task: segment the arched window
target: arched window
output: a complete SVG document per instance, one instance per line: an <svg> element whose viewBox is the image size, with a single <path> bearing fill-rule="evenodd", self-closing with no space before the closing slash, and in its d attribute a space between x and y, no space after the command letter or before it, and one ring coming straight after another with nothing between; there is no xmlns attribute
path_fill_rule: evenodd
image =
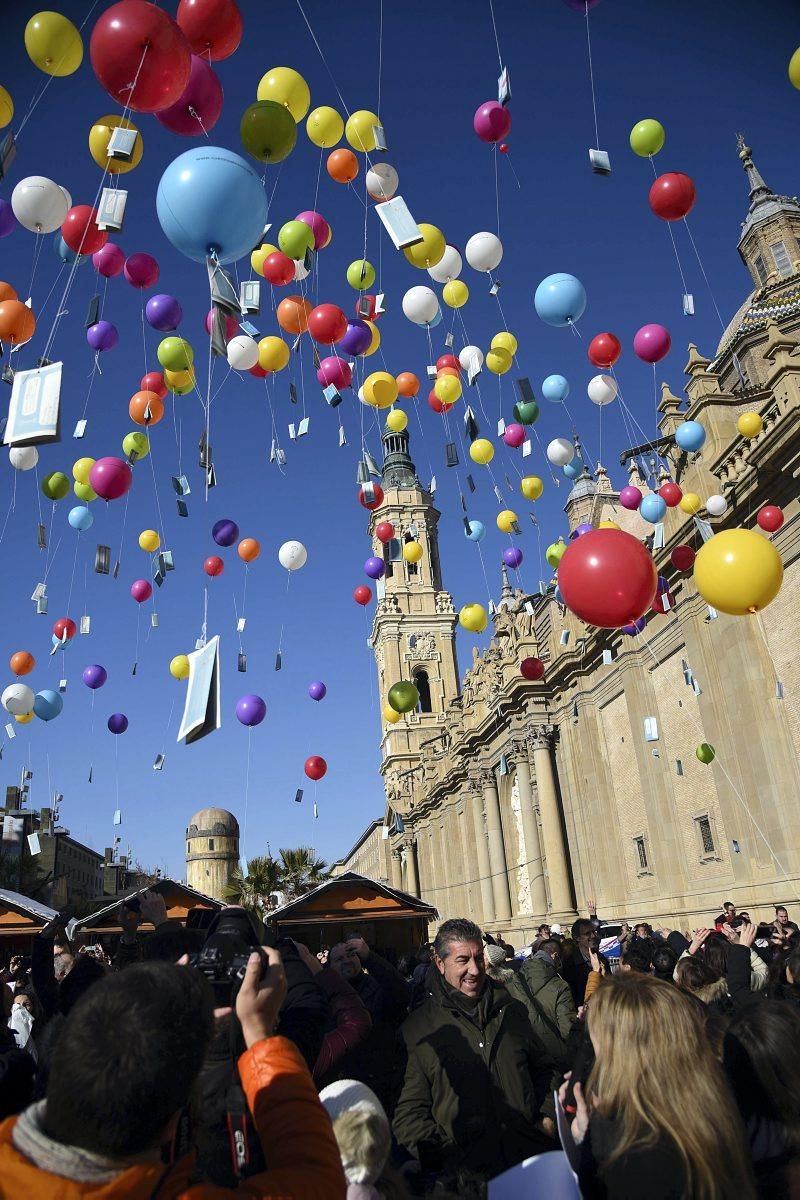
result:
<svg viewBox="0 0 800 1200"><path fill-rule="evenodd" d="M418 574L417 563L406 563L408 575L410 576ZM412 535L413 534L407 532L404 536L404 544L407 544L416 540Z"/></svg>
<svg viewBox="0 0 800 1200"><path fill-rule="evenodd" d="M393 575L393 566L394 562L401 561L402 557L401 545L398 539L392 538L388 543L384 543L383 548L383 556L385 567L385 577L390 579Z"/></svg>
<svg viewBox="0 0 800 1200"><path fill-rule="evenodd" d="M419 694L419 702L416 711L423 713L430 713L432 709L431 697L429 680L427 672L423 669L419 668L413 672L412 680Z"/></svg>

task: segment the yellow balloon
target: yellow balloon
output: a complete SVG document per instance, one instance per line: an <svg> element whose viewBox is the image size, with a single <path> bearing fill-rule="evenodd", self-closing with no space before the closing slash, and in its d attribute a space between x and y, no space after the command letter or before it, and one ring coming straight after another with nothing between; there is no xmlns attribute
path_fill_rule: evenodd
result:
<svg viewBox="0 0 800 1200"><path fill-rule="evenodd" d="M497 375L501 375L507 372L512 366L512 356L509 351L500 346L490 348L485 357L485 364L488 370Z"/></svg>
<svg viewBox="0 0 800 1200"><path fill-rule="evenodd" d="M73 476L76 481L82 484L89 485L89 474L95 463L95 459L88 457L83 457L75 461L72 470Z"/></svg>
<svg viewBox="0 0 800 1200"><path fill-rule="evenodd" d="M451 280L444 286L442 295L445 303L452 308L457 309L466 304L469 298L469 288L462 280Z"/></svg>
<svg viewBox="0 0 800 1200"><path fill-rule="evenodd" d="M737 430L743 436L749 438L755 438L761 431L763 427L763 422L761 416L755 412L747 412L740 415L737 421Z"/></svg>
<svg viewBox="0 0 800 1200"><path fill-rule="evenodd" d="M617 530L621 529L621 526L613 520L604 520L599 522L598 527L600 529L612 529Z"/></svg>
<svg viewBox="0 0 800 1200"><path fill-rule="evenodd" d="M193 366L185 370L173 371L165 369L163 373L165 382L169 389L176 394L181 395L187 394L193 390L195 385L195 375Z"/></svg>
<svg viewBox="0 0 800 1200"><path fill-rule="evenodd" d="M141 549L149 553L153 553L159 549L160 545L160 538L157 532L151 529L146 529L139 534L138 543Z"/></svg>
<svg viewBox="0 0 800 1200"><path fill-rule="evenodd" d="M311 112L306 123L307 135L314 145L320 148L329 148L336 145L341 139L344 131L344 121L336 110L328 106L320 106Z"/></svg>
<svg viewBox="0 0 800 1200"><path fill-rule="evenodd" d="M478 438L470 444L469 451L471 459L476 463L482 465L486 465L491 462L495 453L493 444L489 440L482 438Z"/></svg>
<svg viewBox="0 0 800 1200"><path fill-rule="evenodd" d="M401 718L401 714L387 705L383 707L383 714L384 720L391 724L397 723Z"/></svg>
<svg viewBox="0 0 800 1200"><path fill-rule="evenodd" d="M389 430L393 432L401 432L407 428L408 424L408 415L401 409L394 409L387 414L386 425Z"/></svg>
<svg viewBox="0 0 800 1200"><path fill-rule="evenodd" d="M181 680L187 678L189 674L189 658L185 655L176 655L171 661L169 665L170 674L176 679Z"/></svg>
<svg viewBox="0 0 800 1200"><path fill-rule="evenodd" d="M83 56L83 45L80 33L76 27L67 17L53 11L45 11L37 14L29 20L25 30L24 39L26 51L33 62L41 71L55 77L64 77L73 74L80 66Z"/></svg>
<svg viewBox="0 0 800 1200"><path fill-rule="evenodd" d="M278 247L271 244L263 244L251 253L251 266L253 271L258 275L263 275L263 266L266 259L269 255L278 251Z"/></svg>
<svg viewBox="0 0 800 1200"><path fill-rule="evenodd" d="M294 69L286 67L276 67L267 72L260 81L257 92L257 100L269 100L283 105L288 108L296 122L301 121L306 115L310 106L310 90L304 78Z"/></svg>
<svg viewBox="0 0 800 1200"><path fill-rule="evenodd" d="M398 389L396 380L390 373L383 371L373 373L366 378L363 387L364 400L369 406L379 409L391 408L398 396Z"/></svg>
<svg viewBox="0 0 800 1200"><path fill-rule="evenodd" d="M697 554L694 565L694 579L700 595L713 608L731 615L745 615L757 612L766 607L779 592L783 577L783 563L772 542L755 531L746 529L732 529L716 534L705 543Z"/></svg>
<svg viewBox="0 0 800 1200"><path fill-rule="evenodd" d="M446 246L444 234L437 227L423 223L418 225L418 229L423 236L422 241L412 246L405 248L403 252L408 261L414 266L421 269L426 269L436 265L443 257Z"/></svg>
<svg viewBox="0 0 800 1200"><path fill-rule="evenodd" d="M88 143L91 156L97 165L111 174L124 174L134 169L141 161L143 154L143 139L137 128L130 120L114 115L109 115L101 118L90 127ZM108 156L108 147L113 131L119 127L138 132L132 155L129 161Z"/></svg>
<svg viewBox="0 0 800 1200"><path fill-rule="evenodd" d="M499 333L492 338L491 345L492 350L499 348L507 351L512 357L517 353L518 343L514 335L507 331L504 331Z"/></svg>
<svg viewBox="0 0 800 1200"><path fill-rule="evenodd" d="M76 496L83 501L88 503L97 499L97 493L93 490L89 484L85 484L76 481L73 486L73 490Z"/></svg>
<svg viewBox="0 0 800 1200"><path fill-rule="evenodd" d="M516 513L511 510L503 510L498 513L496 520L498 528L505 533L510 533L514 532L514 526L518 524L518 517Z"/></svg>
<svg viewBox="0 0 800 1200"><path fill-rule="evenodd" d="M4 128L11 123L14 113L14 105L11 96L5 87L0 86L0 128Z"/></svg>
<svg viewBox="0 0 800 1200"><path fill-rule="evenodd" d="M423 556L423 548L420 543L414 541L404 543L402 552L405 561L414 564L419 562Z"/></svg>
<svg viewBox="0 0 800 1200"><path fill-rule="evenodd" d="M34 716L34 712L30 712L23 714L15 714L15 721L20 724L26 724L32 721Z"/></svg>
<svg viewBox="0 0 800 1200"><path fill-rule="evenodd" d="M488 622L488 615L486 609L480 604L474 603L463 606L459 613L459 622L463 628L475 633L481 633L486 629Z"/></svg>
<svg viewBox="0 0 800 1200"><path fill-rule="evenodd" d="M800 47L793 54L790 60L788 68L788 73L790 81L795 88L800 89Z"/></svg>
<svg viewBox="0 0 800 1200"><path fill-rule="evenodd" d="M699 495L695 493L688 492L684 493L679 503L679 508L685 513L689 515L693 515L699 511L702 506L702 501Z"/></svg>
<svg viewBox="0 0 800 1200"><path fill-rule="evenodd" d="M460 379L452 375L441 375L436 381L433 389L436 396L444 406L449 406L456 402L461 396L463 391Z"/></svg>
<svg viewBox="0 0 800 1200"><path fill-rule="evenodd" d="M370 356L376 352L380 346L381 342L381 336L377 324L371 321L365 321L370 328L372 340L369 346L363 353L361 357L366 357Z"/></svg>
<svg viewBox="0 0 800 1200"><path fill-rule="evenodd" d="M290 350L288 345L282 338L273 335L262 338L258 344L259 364L264 370L276 372L286 367L290 358Z"/></svg>
<svg viewBox="0 0 800 1200"><path fill-rule="evenodd" d="M540 477L534 476L528 476L521 479L520 485L520 489L524 497L533 502L542 496L544 489L544 484Z"/></svg>
<svg viewBox="0 0 800 1200"><path fill-rule="evenodd" d="M376 143L373 126L381 126L381 121L378 115L368 110L358 110L349 117L345 127L345 138L354 150L370 153L376 149Z"/></svg>

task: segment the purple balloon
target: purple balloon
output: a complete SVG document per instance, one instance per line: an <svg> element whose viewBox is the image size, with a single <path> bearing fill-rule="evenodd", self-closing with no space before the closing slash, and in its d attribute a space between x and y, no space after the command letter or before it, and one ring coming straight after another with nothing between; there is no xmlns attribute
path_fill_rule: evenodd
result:
<svg viewBox="0 0 800 1200"><path fill-rule="evenodd" d="M642 493L640 489L632 485L626 485L620 492L619 497L622 507L632 511L638 510L642 500Z"/></svg>
<svg viewBox="0 0 800 1200"><path fill-rule="evenodd" d="M669 591L670 587L669 581L666 577L659 575L657 579L657 595L663 595Z"/></svg>
<svg viewBox="0 0 800 1200"><path fill-rule="evenodd" d="M239 538L239 527L235 522L229 519L221 519L215 523L212 529L212 535L213 539L217 545L225 547L232 545Z"/></svg>
<svg viewBox="0 0 800 1200"><path fill-rule="evenodd" d="M309 686L308 691L309 697L316 701L321 701L327 693L326 685L321 681L313 681Z"/></svg>
<svg viewBox="0 0 800 1200"><path fill-rule="evenodd" d="M574 540L588 533L592 532L594 528L592 524L583 522L574 529L570 535L570 540Z"/></svg>
<svg viewBox="0 0 800 1200"><path fill-rule="evenodd" d="M206 59L193 55L188 82L179 100L172 105L155 113L156 119L164 126L173 132L185 136L202 136L216 124L222 111L223 101L223 88L217 75Z"/></svg>
<svg viewBox="0 0 800 1200"><path fill-rule="evenodd" d="M338 350L348 355L360 355L371 345L372 333L368 325L361 318L348 322L347 330L338 344Z"/></svg>
<svg viewBox="0 0 800 1200"><path fill-rule="evenodd" d="M130 466L124 461L115 457L105 457L95 461L90 471L89 478L90 485L97 495L108 501L119 498L127 493L132 484L133 478Z"/></svg>
<svg viewBox="0 0 800 1200"><path fill-rule="evenodd" d="M107 351L116 346L119 340L118 330L112 323L101 320L88 328L86 332L86 338L89 345L94 351Z"/></svg>
<svg viewBox="0 0 800 1200"><path fill-rule="evenodd" d="M12 233L16 226L16 221L11 204L5 200L0 200L0 238L5 237Z"/></svg>
<svg viewBox="0 0 800 1200"><path fill-rule="evenodd" d="M621 632L629 636L634 636L642 631L646 625L646 618L643 616L634 621L621 627Z"/></svg>
<svg viewBox="0 0 800 1200"><path fill-rule="evenodd" d="M142 579L134 581L130 589L130 593L132 597L138 603L142 603L147 600L152 596L152 587L148 580Z"/></svg>
<svg viewBox="0 0 800 1200"><path fill-rule="evenodd" d="M92 262L97 272L106 278L114 277L122 273L125 265L125 255L120 246L108 241L103 247L92 255Z"/></svg>
<svg viewBox="0 0 800 1200"><path fill-rule="evenodd" d="M634 337L633 348L636 355L645 362L654 364L660 361L669 353L671 346L671 336L666 328L659 324L647 324L639 329Z"/></svg>
<svg viewBox="0 0 800 1200"><path fill-rule="evenodd" d="M474 131L481 140L490 143L498 142L505 138L510 130L512 121L511 113L498 102L493 100L484 103L476 110L473 120Z"/></svg>
<svg viewBox="0 0 800 1200"><path fill-rule="evenodd" d="M124 272L126 280L134 287L141 290L154 286L157 282L159 277L159 267L157 262L150 254L139 252L128 257L124 264Z"/></svg>
<svg viewBox="0 0 800 1200"><path fill-rule="evenodd" d="M127 729L129 724L127 716L121 713L114 713L108 719L107 726L110 732L116 735L124 733Z"/></svg>
<svg viewBox="0 0 800 1200"><path fill-rule="evenodd" d="M519 567L523 560L523 552L517 547L512 546L504 550L502 554L502 558L505 565L510 568L515 569Z"/></svg>
<svg viewBox="0 0 800 1200"><path fill-rule="evenodd" d="M83 669L82 676L82 680L86 686L92 690L98 689L104 685L107 680L107 672L105 668L98 664L92 664Z"/></svg>
<svg viewBox="0 0 800 1200"><path fill-rule="evenodd" d="M384 576L385 570L385 565L383 560L377 557L371 556L366 561L364 565L364 570L367 576L373 579L378 579Z"/></svg>
<svg viewBox="0 0 800 1200"><path fill-rule="evenodd" d="M146 318L151 327L160 332L169 332L177 329L183 318L182 308L177 299L167 294L157 294L147 301L145 312Z"/></svg>
<svg viewBox="0 0 800 1200"><path fill-rule="evenodd" d="M240 698L237 702L235 711L237 719L245 726L252 727L259 725L265 719L267 708L266 703L259 695L249 694Z"/></svg>

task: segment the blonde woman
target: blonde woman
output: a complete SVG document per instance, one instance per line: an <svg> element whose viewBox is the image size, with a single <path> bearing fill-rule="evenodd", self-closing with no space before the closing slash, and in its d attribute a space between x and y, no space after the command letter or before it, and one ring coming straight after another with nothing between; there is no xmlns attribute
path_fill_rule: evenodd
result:
<svg viewBox="0 0 800 1200"><path fill-rule="evenodd" d="M756 1195L743 1125L719 1064L714 1058L705 1035L702 1008L672 985L645 975L629 974L604 979L587 1008L588 1031L596 1057L584 1089L575 1083L576 1114L571 1130L581 1155L579 1180L584 1200L730 1200L751 1200ZM563 1104L567 1086L561 1092Z"/></svg>

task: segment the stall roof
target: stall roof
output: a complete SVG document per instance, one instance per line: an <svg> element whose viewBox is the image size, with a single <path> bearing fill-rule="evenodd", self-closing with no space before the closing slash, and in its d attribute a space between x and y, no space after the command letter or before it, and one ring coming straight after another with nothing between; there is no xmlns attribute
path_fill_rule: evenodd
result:
<svg viewBox="0 0 800 1200"><path fill-rule="evenodd" d="M164 896L168 917L173 919L185 917L190 909L196 907L210 908L218 911L223 907L222 902L202 894L185 884L176 881L163 879L152 885L129 889L115 897L111 902L96 912L75 922L71 932L90 929L99 932L120 932L116 917L116 911L122 903L149 890L157 892ZM146 924L143 929L150 928Z"/></svg>
<svg viewBox="0 0 800 1200"><path fill-rule="evenodd" d="M11 890L0 889L0 936L11 936L22 933L35 933L49 921L58 915L57 911L33 899Z"/></svg>
<svg viewBox="0 0 800 1200"><path fill-rule="evenodd" d="M268 915L268 920L282 924L316 923L325 918L332 920L389 919L420 917L430 921L440 919L437 910L416 896L394 889L380 882L353 872L347 872L325 882L314 889L278 908Z"/></svg>

